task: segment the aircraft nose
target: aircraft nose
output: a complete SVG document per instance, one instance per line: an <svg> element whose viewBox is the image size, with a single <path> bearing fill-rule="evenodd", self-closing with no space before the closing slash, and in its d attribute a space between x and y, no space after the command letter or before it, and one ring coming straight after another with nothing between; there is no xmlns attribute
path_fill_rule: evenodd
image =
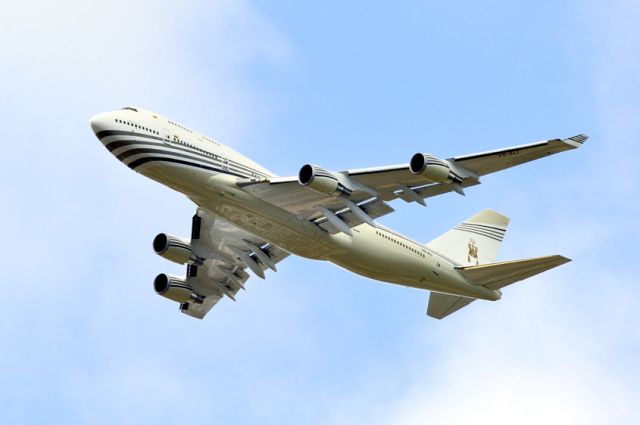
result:
<svg viewBox="0 0 640 425"><path fill-rule="evenodd" d="M96 134L106 128L106 115L108 114L101 113L103 114L98 114L94 116L90 119L90 125L94 133Z"/></svg>

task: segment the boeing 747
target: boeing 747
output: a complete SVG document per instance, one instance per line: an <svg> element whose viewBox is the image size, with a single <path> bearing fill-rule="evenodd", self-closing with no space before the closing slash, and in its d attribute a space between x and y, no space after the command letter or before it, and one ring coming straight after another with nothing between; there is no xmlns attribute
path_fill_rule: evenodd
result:
<svg viewBox="0 0 640 425"><path fill-rule="evenodd" d="M481 176L581 146L588 136L580 135L564 139L552 139L514 147L442 159L423 153L412 155L409 163L335 172L310 164L302 166L297 176L279 177L250 159L217 141L153 112L128 106L121 110L99 114L90 119L91 127L99 140L116 158L134 171L182 193L196 204L190 239L159 233L151 244L156 253L169 260L186 266L186 277L158 274L153 286L158 294L178 303L180 311L201 320L216 303L226 296L234 301L249 277L248 271L264 279L268 270L276 271L278 263L291 254L311 259L329 261L362 276L390 283L431 291L426 314L439 320L478 299L493 301L500 300L503 287L571 261L557 255L496 263L498 249L505 235L510 218L489 209L483 210L427 244L417 242L376 222L378 218L395 211L388 203L397 199L424 206L427 198L451 192L464 194L465 189L480 183Z"/></svg>

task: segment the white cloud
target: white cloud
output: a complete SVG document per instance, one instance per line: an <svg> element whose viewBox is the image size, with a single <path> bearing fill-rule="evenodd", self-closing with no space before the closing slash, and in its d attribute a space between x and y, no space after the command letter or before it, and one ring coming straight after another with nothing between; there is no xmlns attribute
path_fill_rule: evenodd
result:
<svg viewBox="0 0 640 425"><path fill-rule="evenodd" d="M543 275L532 282L519 284L518 288L508 288L503 299L497 303L478 302L432 327L416 327L403 356L389 358L377 368L383 372L362 383L363 392L345 398L329 415L330 423L351 423L361 420L375 424L513 424L563 423L570 424L630 423L637 416L640 397L635 388L640 375L634 364L640 352L640 342L632 316L640 305L619 289L628 285L602 278L597 288L585 288L583 293L567 287L569 274L555 280ZM404 381L400 386L394 383L393 376ZM429 358L419 357L430 351Z"/></svg>
<svg viewBox="0 0 640 425"><path fill-rule="evenodd" d="M206 130L216 130L214 136L228 136L233 140L239 139L269 111L256 93L259 89L250 85L246 75L254 61L268 61L276 64L287 58L289 47L286 40L248 2L221 0L210 2L192 0L178 4L160 1L64 2L27 1L13 4L4 10L0 17L3 33L0 44L3 54L2 82L12 100L11 109L24 111L23 117L51 118L61 130L72 126L77 122L85 126L89 116L102 110L85 110L86 120L68 114L77 108L114 108L130 103L137 103L179 119L193 119L192 125L208 123Z"/></svg>

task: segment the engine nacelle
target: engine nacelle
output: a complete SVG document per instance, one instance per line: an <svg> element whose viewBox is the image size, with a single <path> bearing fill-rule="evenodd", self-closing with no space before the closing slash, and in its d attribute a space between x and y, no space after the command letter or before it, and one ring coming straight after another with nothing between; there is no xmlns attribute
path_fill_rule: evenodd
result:
<svg viewBox="0 0 640 425"><path fill-rule="evenodd" d="M156 293L164 297L180 303L193 302L202 303L204 298L201 296L195 294L192 288L187 281L181 278L164 274L159 274L154 280L154 288Z"/></svg>
<svg viewBox="0 0 640 425"><path fill-rule="evenodd" d="M459 183L463 180L455 171L451 169L450 165L446 162L428 154L420 153L416 153L411 159L409 166L411 173L423 176L434 182L445 183L452 182Z"/></svg>
<svg viewBox="0 0 640 425"><path fill-rule="evenodd" d="M153 247L155 252L159 255L169 260L179 264L189 264L202 265L202 260L193 251L190 242L184 239L161 233L153 239Z"/></svg>
<svg viewBox="0 0 640 425"><path fill-rule="evenodd" d="M300 184L318 192L331 195L341 195L350 196L353 190L345 186L340 180L341 180L340 176L336 173L331 172L314 165L307 164L300 168L298 176L298 180Z"/></svg>

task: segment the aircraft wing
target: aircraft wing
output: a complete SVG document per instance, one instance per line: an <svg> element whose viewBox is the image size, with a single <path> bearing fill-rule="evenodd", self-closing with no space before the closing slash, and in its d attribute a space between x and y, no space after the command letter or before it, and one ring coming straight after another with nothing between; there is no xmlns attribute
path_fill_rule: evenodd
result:
<svg viewBox="0 0 640 425"><path fill-rule="evenodd" d="M480 176L498 171L528 162L568 150L574 149L580 147L589 137L585 135L581 134L565 139L557 139L547 140L535 143L479 153L451 158L450 160L472 171Z"/></svg>
<svg viewBox="0 0 640 425"><path fill-rule="evenodd" d="M447 165L455 177L454 181L436 182L420 174L415 174L410 171L410 164L403 164L350 170L334 173L319 169L324 174L339 181L349 190L338 196L321 192L299 183L297 176L278 178L263 181L240 183L245 190L296 215L309 219L331 233L344 232L349 228L395 211L387 202L400 198L407 202L415 202L425 205L424 199L453 191L464 195L464 189L480 183L480 176L518 165L567 150L578 148L588 138L584 134L565 139L552 139L525 145L440 160L431 157L429 158Z"/></svg>
<svg viewBox="0 0 640 425"><path fill-rule="evenodd" d="M204 296L202 303L190 302L181 304L180 311L190 316L202 319L215 304L225 296L234 300L238 292L245 287L245 283L249 277L248 269L264 279L266 268L276 269L275 265L288 256L287 252L225 221L215 217L202 209L198 209L194 217L191 242L195 252L206 260L199 266L190 265L187 269L187 280L197 294Z"/></svg>

